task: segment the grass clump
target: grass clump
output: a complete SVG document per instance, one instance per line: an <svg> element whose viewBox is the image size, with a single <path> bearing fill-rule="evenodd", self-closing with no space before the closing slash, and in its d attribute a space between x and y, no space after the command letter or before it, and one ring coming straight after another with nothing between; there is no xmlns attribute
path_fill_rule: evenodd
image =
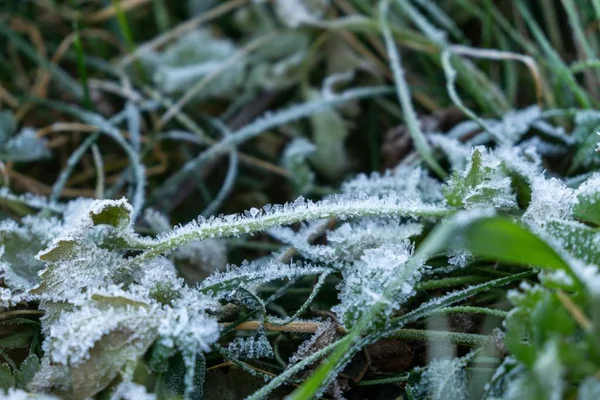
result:
<svg viewBox="0 0 600 400"><path fill-rule="evenodd" d="M6 398L190 399L219 398L595 399L599 394L600 206L598 81L596 32L600 9L596 1L431 2L419 0L244 1L116 1L108 2L16 2L0 5L0 209L0 390Z"/></svg>

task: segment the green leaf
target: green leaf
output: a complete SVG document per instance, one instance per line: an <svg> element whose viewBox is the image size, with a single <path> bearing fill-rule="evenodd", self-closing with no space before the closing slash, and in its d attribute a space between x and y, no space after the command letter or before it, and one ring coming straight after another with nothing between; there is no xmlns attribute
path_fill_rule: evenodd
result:
<svg viewBox="0 0 600 400"><path fill-rule="evenodd" d="M519 224L502 218L484 218L473 222L461 229L460 227L453 232L456 236L449 237L451 246L467 249L475 255L491 261L498 261L510 264L526 265L565 271L570 274L572 273L569 266L549 244Z"/></svg>
<svg viewBox="0 0 600 400"><path fill-rule="evenodd" d="M355 342L358 337L358 330L353 330L349 335L339 342L332 354L324 363L320 365L314 373L299 387L287 398L291 400L298 400L313 399L319 393L324 383L336 369L338 362L342 360Z"/></svg>
<svg viewBox="0 0 600 400"><path fill-rule="evenodd" d="M556 238L559 244L574 257L591 264L600 265L600 253L598 250L598 245L600 238L600 229L596 228L591 228L581 223L568 221L555 220L547 223L546 227L547 231L552 237Z"/></svg>
<svg viewBox="0 0 600 400"><path fill-rule="evenodd" d="M577 197L577 202L574 204L572 212L575 218L581 221L591 223L600 226L600 174L595 173L582 184L578 190Z"/></svg>
<svg viewBox="0 0 600 400"><path fill-rule="evenodd" d="M331 179L339 178L344 172L348 165L348 158L346 152L345 141L348 135L348 129L345 122L336 110L329 109L320 113L316 113L310 117L313 135L313 141L316 147L316 152L311 156L311 160L319 171L326 176ZM312 89L308 100L313 101L317 101L323 97L316 91Z"/></svg>
<svg viewBox="0 0 600 400"><path fill-rule="evenodd" d="M96 201L90 212L90 217L94 225L108 225L121 230L128 228L131 223L131 220L133 209L126 199L118 200L102 200Z"/></svg>
<svg viewBox="0 0 600 400"><path fill-rule="evenodd" d="M15 376L18 386L24 389L33 378L40 367L40 361L38 357L34 353L30 353L29 355L21 364L18 372L15 373Z"/></svg>
<svg viewBox="0 0 600 400"><path fill-rule="evenodd" d="M43 218L35 216L26 216L20 225L12 221L7 220L0 222L0 245L4 248L0 255L0 261L3 265L4 273L4 279L6 286L12 289L26 290L38 284L40 280L38 274L44 267L44 263L34 257L51 242L53 234L57 229L58 220L50 218Z"/></svg>
<svg viewBox="0 0 600 400"><path fill-rule="evenodd" d="M38 330L36 328L29 327L20 329L16 332L8 336L0 338L0 348L4 349L8 349L27 348L31 343L31 341L34 335Z"/></svg>
<svg viewBox="0 0 600 400"><path fill-rule="evenodd" d="M473 357L473 353L461 358L447 359L445 358L432 360L421 374L419 382L407 385L406 391L415 399L442 400L467 400L471 398L469 394L466 366Z"/></svg>
<svg viewBox="0 0 600 400"><path fill-rule="evenodd" d="M206 363L203 353L198 353L195 358L194 373L192 380L192 386L186 389L186 375L188 372L188 367L181 354L178 354L171 358L165 363L166 371L161 374L159 380L157 394L157 398L169 399L181 396L186 399L193 400L200 400L203 398L206 370ZM232 387L236 385L240 382L231 382ZM221 385L224 383L220 382L217 384Z"/></svg>
<svg viewBox="0 0 600 400"><path fill-rule="evenodd" d="M455 171L451 176L447 184L443 189L444 196L450 206L470 208L477 206L492 206L495 208L510 208L516 206L515 194L512 192L511 181L504 173L499 160L487 153L486 149L482 147L478 147L473 150L471 155L467 161L467 165L463 171Z"/></svg>
<svg viewBox="0 0 600 400"><path fill-rule="evenodd" d="M147 362L148 367L153 371L162 373L166 372L169 368L169 359L175 355L176 351L173 347L164 345L160 340L154 343L149 352L149 358Z"/></svg>
<svg viewBox="0 0 600 400"><path fill-rule="evenodd" d="M4 363L3 363L1 364L0 365L0 388L4 389L6 390L15 386L15 379L12 372L11 368L8 364Z"/></svg>

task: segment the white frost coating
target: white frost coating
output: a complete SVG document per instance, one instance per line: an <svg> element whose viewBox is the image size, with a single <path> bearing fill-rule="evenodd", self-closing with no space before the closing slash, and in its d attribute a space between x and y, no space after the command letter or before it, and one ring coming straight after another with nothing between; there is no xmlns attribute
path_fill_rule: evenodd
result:
<svg viewBox="0 0 600 400"><path fill-rule="evenodd" d="M466 367L468 363L468 356L461 358L441 358L432 360L422 374L419 382L413 389L413 394L422 395L431 400L466 400L470 398L469 393Z"/></svg>
<svg viewBox="0 0 600 400"><path fill-rule="evenodd" d="M212 217L192 222L182 227L176 228L171 232L162 234L155 240L147 239L151 249L131 261L134 263L142 263L159 255L169 252L182 245L198 239L221 238L262 231L278 226L304 221L333 218L343 220L352 218L377 217L395 218L404 217L443 217L451 211L443 205L424 203L417 199L401 196L396 193L392 192L381 196L369 196L364 193L332 196L318 202L307 201L301 197L294 202L273 206L267 206L252 215L249 211L244 215L236 214L220 217Z"/></svg>
<svg viewBox="0 0 600 400"><path fill-rule="evenodd" d="M160 212L151 208L147 208L144 212L143 217L146 222L155 233L159 233L164 232L170 230L172 226L167 216Z"/></svg>
<svg viewBox="0 0 600 400"><path fill-rule="evenodd" d="M448 256L448 263L453 266L460 268L465 268L473 261L474 257L472 253L466 250L460 249L454 249L449 251Z"/></svg>
<svg viewBox="0 0 600 400"><path fill-rule="evenodd" d="M216 298L225 298L235 295L238 290L252 285L259 284L278 279L287 279L298 276L309 275L318 275L331 270L327 268L314 266L308 263L293 263L285 264L273 259L263 261L249 262L245 261L238 267L230 264L225 272L217 272L208 277L199 285L199 289L204 293L212 295Z"/></svg>
<svg viewBox="0 0 600 400"><path fill-rule="evenodd" d="M596 172L581 184L575 193L576 197L575 204L579 204L580 200L584 200L587 202L594 203L600 201L600 173Z"/></svg>
<svg viewBox="0 0 600 400"><path fill-rule="evenodd" d="M405 267L412 254L413 248L412 244L407 240L401 243L383 246L378 248L365 250L361 258L341 271L344 279L340 285L340 291L339 295L340 303L331 309L348 329L354 325L359 318L377 304L385 305L382 316L387 317L407 299L415 293L414 285L420 280L421 273L419 268L411 270ZM399 282L399 286L392 289L391 285Z"/></svg>
<svg viewBox="0 0 600 400"><path fill-rule="evenodd" d="M455 206L458 201L465 209L480 208L483 206L491 206L498 209L507 208L512 208L517 206L516 197L513 191L510 178L503 172L501 160L482 146L478 146L473 149L463 170L452 175L447 184L447 198L450 203ZM448 196L454 199L451 203ZM474 160L480 160L477 165Z"/></svg>
<svg viewBox="0 0 600 400"><path fill-rule="evenodd" d="M438 181L430 177L425 170L401 165L391 170L387 170L382 174L375 172L369 175L363 174L359 174L353 179L346 182L342 185L342 192L350 194L354 194L363 192L369 195L384 195L390 193L394 193L400 196L419 201L430 202L437 202L442 200L441 185Z"/></svg>
<svg viewBox="0 0 600 400"><path fill-rule="evenodd" d="M227 349L236 357L240 357L241 356L252 359L266 358L270 358L274 357L274 353L270 343L265 335L259 333L258 337L251 336L249 337L240 337L236 338L229 344Z"/></svg>
<svg viewBox="0 0 600 400"><path fill-rule="evenodd" d="M2 397L3 400L60 400L59 398L54 396L45 394L37 393L32 393L26 392L20 389L13 388L9 388L8 391Z"/></svg>
<svg viewBox="0 0 600 400"><path fill-rule="evenodd" d="M289 358L289 365L293 365L302 360L319 349L319 343L330 343L334 341L337 335L336 324L330 320L326 320L319 323L318 327L312 336L306 340L297 348L295 353Z"/></svg>
<svg viewBox="0 0 600 400"><path fill-rule="evenodd" d="M223 241L212 239L202 240L189 243L182 246L175 251L174 256L176 260L187 260L193 265L201 270L208 272L218 271L223 269L227 262L227 256L225 243Z"/></svg>
<svg viewBox="0 0 600 400"><path fill-rule="evenodd" d="M402 223L396 220L365 219L342 224L338 229L328 233L327 238L329 244L335 250L337 258L347 261L352 261L361 257L364 252L368 249L396 243L401 243L407 239L421 234L423 230L423 225L418 223Z"/></svg>
<svg viewBox="0 0 600 400"><path fill-rule="evenodd" d="M563 398L563 393L565 388L565 384L563 377L565 371L561 361L561 357L559 353L558 342L554 340L549 340L546 344L542 354L538 356L533 366L533 372L546 395L548 400L559 400Z"/></svg>
<svg viewBox="0 0 600 400"><path fill-rule="evenodd" d="M291 28L297 28L304 24L309 24L318 20L323 10L327 4L327 0L277 0L275 3L275 8L278 16L282 23Z"/></svg>
<svg viewBox="0 0 600 400"><path fill-rule="evenodd" d="M64 204L59 204L55 202L51 202L45 197L36 195L29 193L18 195L12 193L8 187L2 186L0 189L0 198L7 200L25 204L30 207L37 209L48 209L54 212L63 212L65 208Z"/></svg>
<svg viewBox="0 0 600 400"><path fill-rule="evenodd" d="M161 342L168 347L173 347L185 352L197 352L201 351L206 352L210 351L210 346L219 339L219 327L217 321L201 313L190 314L186 308L174 309L168 308L158 327L158 333L161 338Z"/></svg>
<svg viewBox="0 0 600 400"><path fill-rule="evenodd" d="M489 129L496 133L494 136L503 138L506 143L516 143L524 134L528 132L532 124L541 117L541 109L536 105L535 105L519 110L510 111L503 115L502 120L488 125Z"/></svg>
<svg viewBox="0 0 600 400"><path fill-rule="evenodd" d="M532 192L530 205L524 214L522 219L533 227L538 226L543 227L547 222L557 219L567 220L571 219L572 208L575 202L575 191L567 186L561 181L555 178L546 179L542 176L538 176L533 179L531 186Z"/></svg>
<svg viewBox="0 0 600 400"><path fill-rule="evenodd" d="M149 323L157 312L156 308L146 307L136 307L128 306L124 307L99 309L88 305L84 306L72 312L65 313L54 323L50 326L48 335L42 345L43 350L48 354L53 362L63 365L76 366L89 358L89 352L94 346L97 341L105 335L115 330L124 329L132 333L134 337L141 338L149 333L153 325Z"/></svg>
<svg viewBox="0 0 600 400"><path fill-rule="evenodd" d="M121 382L110 396L110 400L156 400L156 394L147 393L146 388L142 385L132 382L124 381L126 382Z"/></svg>
<svg viewBox="0 0 600 400"><path fill-rule="evenodd" d="M523 177L529 182L542 173L541 158L534 148L530 147L522 147L524 148L502 146L494 150L493 154L498 157L507 169L514 172Z"/></svg>
<svg viewBox="0 0 600 400"><path fill-rule="evenodd" d="M440 148L446 155L450 163L453 170L462 170L465 166L467 159L472 151L472 147L463 143L456 139L442 134L432 134L428 136L433 145Z"/></svg>

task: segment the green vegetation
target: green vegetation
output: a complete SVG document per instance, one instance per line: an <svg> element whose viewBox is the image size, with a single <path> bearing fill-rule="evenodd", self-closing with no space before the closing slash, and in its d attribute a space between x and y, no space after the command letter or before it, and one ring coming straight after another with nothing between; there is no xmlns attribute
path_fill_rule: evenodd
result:
<svg viewBox="0 0 600 400"><path fill-rule="evenodd" d="M0 2L0 394L9 399L312 399L599 399L600 395L600 139L600 0L527 1L331 0L151 0L71 1L42 0Z"/></svg>

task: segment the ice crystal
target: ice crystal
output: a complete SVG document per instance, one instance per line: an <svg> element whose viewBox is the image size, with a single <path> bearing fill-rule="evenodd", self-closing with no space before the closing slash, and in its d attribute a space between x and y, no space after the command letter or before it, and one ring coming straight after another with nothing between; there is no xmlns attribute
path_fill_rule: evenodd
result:
<svg viewBox="0 0 600 400"><path fill-rule="evenodd" d="M452 175L444 189L446 199L450 205L469 209L490 206L497 208L511 208L516 206L516 199L511 186L511 179L502 171L500 160L483 147L476 147L472 152L463 171L457 171Z"/></svg>
<svg viewBox="0 0 600 400"><path fill-rule="evenodd" d="M422 374L418 385L411 385L408 390L414 398L425 398L435 400L469 400L469 394L467 373L465 368L468 362L468 357L461 358L441 358L432 360Z"/></svg>
<svg viewBox="0 0 600 400"><path fill-rule="evenodd" d="M273 350L270 343L265 335L259 334L258 337L251 336L249 337L239 337L230 342L228 349L236 358L241 356L252 359L265 358L272 358L274 355Z"/></svg>
<svg viewBox="0 0 600 400"><path fill-rule="evenodd" d="M425 202L436 202L442 200L441 187L439 182L432 178L423 170L419 168L413 168L405 166L399 166L394 169L385 171L383 174L373 173L370 175L360 174L352 180L345 182L342 186L342 190L346 193L359 193L363 192L372 195L382 195L390 193L396 193L411 199L416 199Z"/></svg>
<svg viewBox="0 0 600 400"><path fill-rule="evenodd" d="M147 393L146 388L144 386L131 382L124 381L120 383L115 389L110 396L110 400L155 400L157 395L153 394Z"/></svg>
<svg viewBox="0 0 600 400"><path fill-rule="evenodd" d="M412 254L412 244L407 240L400 243L365 250L360 259L342 269L343 281L340 286L340 303L332 309L345 326L349 327L355 324L357 320L376 304L383 305L384 312L381 317L385 317L389 315L415 293L414 284L419 281L421 273L418 268L414 270L407 268L407 263ZM398 287L391 286L398 282Z"/></svg>
<svg viewBox="0 0 600 400"><path fill-rule="evenodd" d="M545 226L548 221L559 219L568 220L571 218L572 208L575 201L575 191L567 186L561 181L555 178L546 179L542 176L538 176L532 180L531 188L532 192L529 206L523 216L523 220L533 225Z"/></svg>
<svg viewBox="0 0 600 400"><path fill-rule="evenodd" d="M210 350L210 345L216 341L219 337L219 328L216 321L202 313L195 313L191 314L187 309L183 308L175 309L167 308L165 315L160 321L158 328L158 333L161 338L161 343L169 347L174 347L182 351L201 351L206 352Z"/></svg>
<svg viewBox="0 0 600 400"><path fill-rule="evenodd" d="M5 400L59 400L59 398L55 396L38 393L32 393L26 392L20 389L13 388L9 388L7 393L1 397Z"/></svg>
<svg viewBox="0 0 600 400"><path fill-rule="evenodd" d="M132 336L132 342L136 338L142 339L149 334L153 324L149 323L157 309L145 306L134 306L99 308L88 305L85 305L75 310L64 314L54 323L50 326L48 334L43 344L43 349L50 357L54 363L65 365L78 365L90 357L90 351L99 339L113 331L120 330L130 332Z"/></svg>

